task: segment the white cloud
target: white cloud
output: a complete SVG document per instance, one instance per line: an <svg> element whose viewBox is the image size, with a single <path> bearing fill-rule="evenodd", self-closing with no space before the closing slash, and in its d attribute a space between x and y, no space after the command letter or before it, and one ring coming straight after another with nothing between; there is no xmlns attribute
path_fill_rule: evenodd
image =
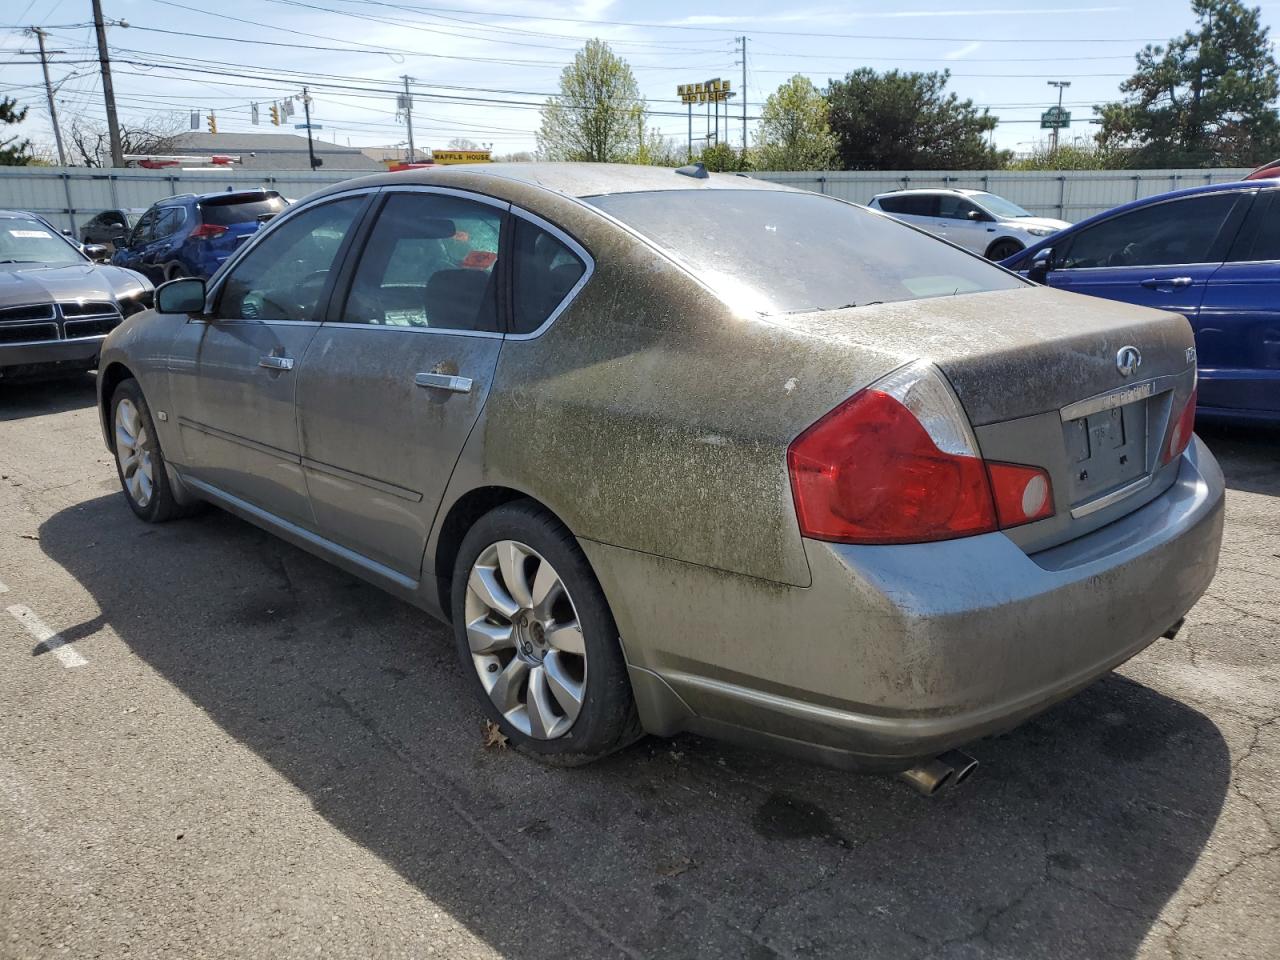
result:
<svg viewBox="0 0 1280 960"><path fill-rule="evenodd" d="M982 47L982 43L978 41L974 41L956 49L943 54L943 59L950 60L957 60L965 58L978 50Z"/></svg>

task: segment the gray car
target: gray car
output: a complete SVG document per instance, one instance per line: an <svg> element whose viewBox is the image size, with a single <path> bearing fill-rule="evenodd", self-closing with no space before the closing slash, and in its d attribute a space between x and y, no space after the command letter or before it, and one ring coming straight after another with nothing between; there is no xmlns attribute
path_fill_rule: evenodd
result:
<svg viewBox="0 0 1280 960"><path fill-rule="evenodd" d="M60 234L44 217L21 211L0 211L0 379L89 370L97 364L99 349L108 332L127 316L151 306L152 282L132 271L95 262L94 258L105 256L105 248L90 246L82 250L76 242Z"/></svg>
<svg viewBox="0 0 1280 960"><path fill-rule="evenodd" d="M129 319L107 339L98 383L103 427L131 509L146 521L166 520L208 500L452 623L464 672L488 715L517 747L553 763L599 758L641 735L687 730L774 747L857 770L928 770L934 787L956 768L920 767L942 752L1014 725L1082 688L1178 625L1214 576L1222 531L1223 477L1192 429L1196 368L1191 329L1182 317L1042 288L892 219L828 197L696 168L520 164L395 173L342 183L305 198L262 230L210 280L178 279L158 288L156 309Z"/></svg>

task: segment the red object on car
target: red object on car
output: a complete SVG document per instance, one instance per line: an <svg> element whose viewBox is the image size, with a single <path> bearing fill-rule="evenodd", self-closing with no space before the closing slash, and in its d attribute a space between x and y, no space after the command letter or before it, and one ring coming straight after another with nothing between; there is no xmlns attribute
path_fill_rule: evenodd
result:
<svg viewBox="0 0 1280 960"><path fill-rule="evenodd" d="M1243 179L1250 180L1280 178L1280 159L1277 159L1261 166L1254 170L1247 176Z"/></svg>

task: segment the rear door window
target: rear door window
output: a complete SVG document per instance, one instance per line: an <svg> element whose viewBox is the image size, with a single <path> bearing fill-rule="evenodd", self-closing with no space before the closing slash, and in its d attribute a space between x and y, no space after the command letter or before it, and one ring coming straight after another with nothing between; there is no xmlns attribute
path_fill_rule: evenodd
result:
<svg viewBox="0 0 1280 960"><path fill-rule="evenodd" d="M499 207L451 195L416 192L391 194L378 215L362 253L342 315L343 322L393 326L495 332L499 330L498 286L500 278L496 268L505 213Z"/></svg>
<svg viewBox="0 0 1280 960"><path fill-rule="evenodd" d="M1280 261L1280 191L1271 191L1258 196L1228 259L1234 262Z"/></svg>
<svg viewBox="0 0 1280 960"><path fill-rule="evenodd" d="M891 219L817 193L760 189L716 189L622 193L584 199L644 234L682 263L730 305L742 311L769 314L814 311L968 293L1022 288L1027 283L990 263Z"/></svg>
<svg viewBox="0 0 1280 960"><path fill-rule="evenodd" d="M1218 238L1242 194L1218 193L1158 203L1116 216L1081 230L1071 238L1060 265L1062 269L1196 264L1222 261L1225 255Z"/></svg>

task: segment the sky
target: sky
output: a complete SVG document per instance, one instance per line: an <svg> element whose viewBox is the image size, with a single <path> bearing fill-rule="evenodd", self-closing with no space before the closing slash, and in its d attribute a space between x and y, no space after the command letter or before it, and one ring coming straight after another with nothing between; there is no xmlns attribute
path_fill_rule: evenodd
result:
<svg viewBox="0 0 1280 960"><path fill-rule="evenodd" d="M729 105L728 142L738 145L742 137L742 66L737 37L747 37L746 110L751 130L764 97L792 74L803 73L819 86L856 68L952 71L950 89L1001 118L993 138L999 147L1024 152L1043 138L1038 115L1058 97L1048 80L1070 80L1063 98L1074 122L1062 138L1089 137L1093 105L1117 98L1119 83L1132 72L1133 56L1146 42L1165 42L1193 25L1189 0L906 0L895 3L860 0L787 6L755 0L695 3L657 0L268 0L103 0L120 120L135 123L162 115L188 129L190 112L216 113L219 131L271 132L269 105L310 85L317 136L358 147L402 143L406 137L393 90L407 74L413 85L415 143L443 149L456 136L491 145L496 154L534 149L540 101L555 92L560 72L586 38L600 37L630 63L651 111L650 125L683 143L689 122L675 87L714 78L729 79L737 94ZM43 84L29 25L47 29L59 115L64 134L73 117L105 118L89 0L5 0L0 11L0 92L31 107L18 132L39 144L53 143ZM1266 25L1280 20L1280 2L1261 4ZM251 125L250 103L260 104L260 124ZM693 136L705 135L706 120L698 114ZM301 106L286 128L302 122Z"/></svg>

